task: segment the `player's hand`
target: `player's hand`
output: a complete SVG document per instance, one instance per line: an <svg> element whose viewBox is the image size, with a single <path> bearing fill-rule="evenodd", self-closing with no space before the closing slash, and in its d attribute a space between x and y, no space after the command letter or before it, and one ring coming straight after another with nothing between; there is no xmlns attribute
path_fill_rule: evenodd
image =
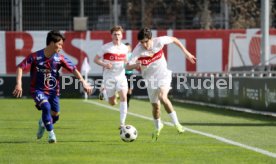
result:
<svg viewBox="0 0 276 164"><path fill-rule="evenodd" d="M142 62L138 61L137 60L135 69L140 69L141 67L141 63Z"/></svg>
<svg viewBox="0 0 276 164"><path fill-rule="evenodd" d="M112 67L112 64L110 63L106 63L108 64L105 64L104 68L109 69L113 68Z"/></svg>
<svg viewBox="0 0 276 164"><path fill-rule="evenodd" d="M19 84L18 83L15 87L14 92L13 90L13 95L17 98L21 97L22 95L23 89L22 91L22 86Z"/></svg>
<svg viewBox="0 0 276 164"><path fill-rule="evenodd" d="M92 93L93 87L89 85L86 81L83 81L83 87L85 92L89 95L93 94Z"/></svg>
<svg viewBox="0 0 276 164"><path fill-rule="evenodd" d="M190 54L187 54L186 58L193 64L195 64L196 60L196 57L189 53Z"/></svg>

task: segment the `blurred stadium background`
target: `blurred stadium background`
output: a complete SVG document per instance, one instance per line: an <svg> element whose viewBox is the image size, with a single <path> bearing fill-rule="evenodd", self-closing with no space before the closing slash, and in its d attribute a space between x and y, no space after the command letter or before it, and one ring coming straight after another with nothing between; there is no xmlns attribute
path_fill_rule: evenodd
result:
<svg viewBox="0 0 276 164"><path fill-rule="evenodd" d="M45 37L48 30L57 29L63 31L67 39L63 52L70 57L77 65L80 70L85 57L91 61L102 44L110 41L109 30L114 24L120 24L126 29L123 42L130 42L133 46L137 44L136 34L138 29L144 26L152 27L154 36L169 35L178 37L197 58L197 65L191 65L180 55L180 51L175 47L171 45L165 48L169 68L174 72L173 87L171 97L177 100L188 100L226 106L247 108L265 112L275 112L276 100L275 74L274 69L276 50L276 0L270 0L269 11L269 54L267 59L262 59L261 47L262 1L258 0L245 1L241 0L134 0L25 0L0 0L0 97L11 97L11 92L15 83L15 67L29 53L45 46ZM215 82L221 79L225 79L232 84L232 88L220 89L203 88L199 89L184 88L176 89L177 77L184 76L191 79L209 79L214 76ZM92 68L88 75L91 81L101 77L101 68L90 62ZM67 92L63 91L63 97L82 97L82 91L78 89L79 92L70 92L75 90L73 85L66 88ZM145 90L135 90L135 96L146 96ZM25 91L28 91L28 73L24 78ZM92 97L96 97L99 91L95 91ZM24 92L24 96L29 97L28 93Z"/></svg>
<svg viewBox="0 0 276 164"><path fill-rule="evenodd" d="M240 0L199 0L197 1L189 0L104 0L43 0L0 0L0 30L10 31L31 30L50 30L54 28L69 31L74 30L74 17L87 17L87 30L109 30L115 24L120 24L129 30L134 30L138 29L142 26L148 26L155 29L232 29L259 28L261 24L261 0L255 0L248 1ZM276 28L276 0L270 0L270 26Z"/></svg>

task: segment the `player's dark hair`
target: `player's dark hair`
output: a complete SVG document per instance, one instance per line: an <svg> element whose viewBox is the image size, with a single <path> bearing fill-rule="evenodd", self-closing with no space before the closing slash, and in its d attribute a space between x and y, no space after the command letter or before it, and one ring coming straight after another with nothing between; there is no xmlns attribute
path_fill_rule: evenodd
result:
<svg viewBox="0 0 276 164"><path fill-rule="evenodd" d="M115 26L111 28L110 33L111 31L111 35L114 31L121 31L123 34L124 31L122 27L123 26L116 25Z"/></svg>
<svg viewBox="0 0 276 164"><path fill-rule="evenodd" d="M139 32L137 36L137 39L140 41L146 39L144 38L151 39L152 37L152 33L150 29L150 28L145 27L143 28L139 31Z"/></svg>
<svg viewBox="0 0 276 164"><path fill-rule="evenodd" d="M46 44L47 46L52 42L54 42L55 43L60 41L61 40L65 41L65 37L58 31L57 30L53 30L49 32L48 32L46 40Z"/></svg>

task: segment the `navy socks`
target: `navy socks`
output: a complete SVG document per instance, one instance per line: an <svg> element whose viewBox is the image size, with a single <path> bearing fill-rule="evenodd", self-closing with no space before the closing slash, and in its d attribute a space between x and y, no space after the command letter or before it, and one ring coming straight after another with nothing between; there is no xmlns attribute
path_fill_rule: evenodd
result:
<svg viewBox="0 0 276 164"><path fill-rule="evenodd" d="M51 114L51 106L49 102L44 102L46 103L41 104L40 108L42 109L42 120L46 129L48 130L46 131L50 131L53 130L53 125L52 121L53 122Z"/></svg>

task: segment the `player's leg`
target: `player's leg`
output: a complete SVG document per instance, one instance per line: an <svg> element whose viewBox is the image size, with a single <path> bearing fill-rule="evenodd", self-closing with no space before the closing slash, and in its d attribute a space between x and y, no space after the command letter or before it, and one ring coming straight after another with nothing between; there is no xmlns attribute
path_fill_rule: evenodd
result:
<svg viewBox="0 0 276 164"><path fill-rule="evenodd" d="M104 86L104 84L102 84L100 89L99 98L100 100L104 100L108 102L108 98L106 90Z"/></svg>
<svg viewBox="0 0 276 164"><path fill-rule="evenodd" d="M56 139L53 126L53 119L51 113L51 106L49 102L44 102L46 103L41 104L42 112L42 119L46 129L48 133L48 142L51 143L56 143Z"/></svg>
<svg viewBox="0 0 276 164"><path fill-rule="evenodd" d="M50 96L48 100L51 105L51 110L52 124L55 124L59 119L60 106L59 105L59 97L55 95L54 96ZM53 143L57 142L56 136L54 132L54 125L53 128L50 132L49 130L48 141L49 143Z"/></svg>
<svg viewBox="0 0 276 164"><path fill-rule="evenodd" d="M120 96L120 126L126 125L125 124L125 119L126 121L128 107L127 106L127 89L122 89L124 90L121 90L118 92Z"/></svg>
<svg viewBox="0 0 276 164"><path fill-rule="evenodd" d="M129 103L132 96L132 89L129 88L127 94L127 105L129 109Z"/></svg>
<svg viewBox="0 0 276 164"><path fill-rule="evenodd" d="M166 111L169 115L173 123L177 129L179 133L183 133L184 132L184 128L182 126L179 122L177 115L173 107L171 102L168 98L168 93L170 89L168 86L162 86L164 87L160 87L159 98L164 107Z"/></svg>
<svg viewBox="0 0 276 164"><path fill-rule="evenodd" d="M133 81L129 80L132 78L129 78L133 75L132 74L128 74L126 75L127 79L128 86L127 99L127 106L129 110L129 103L132 95L133 87Z"/></svg>
<svg viewBox="0 0 276 164"><path fill-rule="evenodd" d="M113 106L117 104L117 99L115 93L115 89L106 89L108 98L108 103Z"/></svg>
<svg viewBox="0 0 276 164"><path fill-rule="evenodd" d="M112 79L105 79L103 82L103 83L105 87L104 87L106 91L106 94L108 98L108 103L113 106L117 104L117 100L115 95L116 89L116 81Z"/></svg>
<svg viewBox="0 0 276 164"><path fill-rule="evenodd" d="M116 86L116 91L117 89L120 97L120 127L124 125L125 125L125 119L126 121L128 107L127 106L127 93L128 89L127 80L125 77L117 81Z"/></svg>
<svg viewBox="0 0 276 164"><path fill-rule="evenodd" d="M42 109L42 121L46 129L49 134L52 133L53 133L53 127L51 113L51 106L49 102L48 101L44 101L40 104L40 108ZM39 138L39 135L37 135L37 138ZM39 134L38 132L37 134Z"/></svg>
<svg viewBox="0 0 276 164"><path fill-rule="evenodd" d="M154 123L155 128L152 134L152 137L153 141L157 141L158 138L164 125L163 124L161 120L160 113L160 103L152 103L152 112Z"/></svg>
<svg viewBox="0 0 276 164"><path fill-rule="evenodd" d="M152 134L152 137L153 141L157 141L158 138L164 125L163 124L161 120L161 119L160 102L158 98L158 91L157 89L153 89L149 87L147 89L149 98L152 105L152 114L155 128Z"/></svg>
<svg viewBox="0 0 276 164"><path fill-rule="evenodd" d="M160 87L159 90L159 94L158 96L161 102L164 106L165 109L167 113L171 113L175 111L174 110L171 102L168 98L168 93L170 89L167 87Z"/></svg>
<svg viewBox="0 0 276 164"><path fill-rule="evenodd" d="M53 122L51 123L55 124L59 119L60 108L59 101L59 96L55 96L57 95L53 96L50 96L49 98L49 102L51 105L51 114Z"/></svg>
<svg viewBox="0 0 276 164"><path fill-rule="evenodd" d="M50 133L52 130L53 132L53 127L51 113L51 106L49 102L48 101L48 96L43 93L44 92L36 91L33 95L34 99L36 103L36 107L40 110L42 110L42 116L39 120L39 122L37 134L37 138L40 139L42 138L44 133L45 129Z"/></svg>
<svg viewBox="0 0 276 164"><path fill-rule="evenodd" d="M127 106L129 109L129 103L132 96L132 89L129 89L127 93Z"/></svg>

